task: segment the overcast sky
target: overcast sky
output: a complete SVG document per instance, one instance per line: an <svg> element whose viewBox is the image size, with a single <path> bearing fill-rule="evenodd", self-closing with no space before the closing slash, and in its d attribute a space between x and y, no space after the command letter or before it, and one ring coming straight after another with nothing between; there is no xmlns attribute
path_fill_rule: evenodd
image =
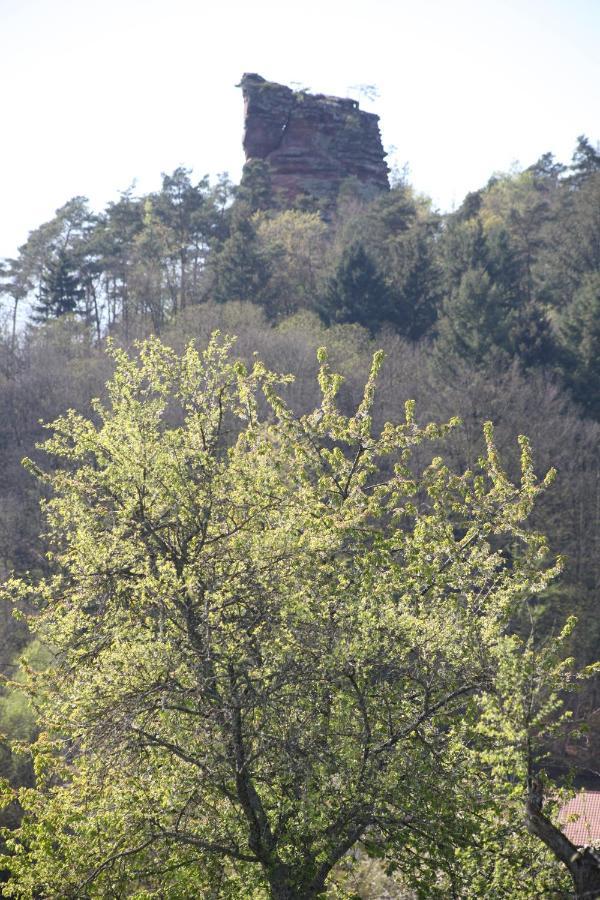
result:
<svg viewBox="0 0 600 900"><path fill-rule="evenodd" d="M242 164L242 93L235 87L244 71L255 71L269 79L332 94L357 96L351 85L374 84L380 97L360 105L380 115L384 144L399 165L408 164L410 181L444 210L460 203L466 192L482 185L494 170L506 170L516 161L527 166L547 150L568 162L578 134L585 133L595 143L600 137L600 0L315 0L63 0L0 0L1 167L0 256L13 255L30 230L52 217L54 210L74 195L85 195L98 210L135 180L141 193L158 188L161 174L183 164L199 176L226 171L238 181Z"/></svg>

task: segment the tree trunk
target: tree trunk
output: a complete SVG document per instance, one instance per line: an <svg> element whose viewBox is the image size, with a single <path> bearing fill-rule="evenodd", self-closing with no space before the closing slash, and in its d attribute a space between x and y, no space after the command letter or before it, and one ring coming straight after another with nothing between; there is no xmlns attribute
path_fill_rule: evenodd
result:
<svg viewBox="0 0 600 900"><path fill-rule="evenodd" d="M579 900L595 900L600 897L600 857L594 851L589 848L584 848L578 861L578 869L576 873L572 873L575 889L575 897Z"/></svg>
<svg viewBox="0 0 600 900"><path fill-rule="evenodd" d="M577 848L542 812L543 797L540 783L533 779L529 786L529 793L526 806L526 821L529 832L539 838L551 851L558 860L566 866L572 878L575 891L574 896L575 900L598 900L600 896L600 853L589 847Z"/></svg>
<svg viewBox="0 0 600 900"><path fill-rule="evenodd" d="M19 297L14 297L14 302L12 320L11 342L10 347L10 361L11 373L16 367L15 363L16 359L17 333L17 316L19 300Z"/></svg>
<svg viewBox="0 0 600 900"><path fill-rule="evenodd" d="M298 871L295 878L293 869L284 864L279 863L269 868L266 873L272 900L316 900L324 894L324 884L322 878L314 876L314 872L309 873L305 870L302 874Z"/></svg>
<svg viewBox="0 0 600 900"><path fill-rule="evenodd" d="M316 897L323 896L323 892L315 893L314 889L293 885L288 882L270 882L270 889L272 900L316 900Z"/></svg>
<svg viewBox="0 0 600 900"><path fill-rule="evenodd" d="M283 883L279 884L270 884L271 895L274 900L293 900L298 897L298 895L292 886Z"/></svg>

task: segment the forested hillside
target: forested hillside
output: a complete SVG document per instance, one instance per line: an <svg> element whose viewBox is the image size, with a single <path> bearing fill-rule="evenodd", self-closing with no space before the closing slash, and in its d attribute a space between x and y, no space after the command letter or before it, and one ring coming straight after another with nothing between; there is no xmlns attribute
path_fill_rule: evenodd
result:
<svg viewBox="0 0 600 900"><path fill-rule="evenodd" d="M534 509L533 525L548 535L551 552L566 555L564 575L535 600L545 634L554 634L571 613L579 618L569 646L580 667L595 661L600 637L600 228L600 151L580 136L570 165L559 164L549 152L525 170L494 176L454 212L441 215L403 179L373 198L352 178L343 184L334 213L309 203L280 209L270 187L267 167L259 162L247 165L242 183L195 181L187 168L163 177L161 191L141 197L130 189L102 212L93 212L84 197L74 197L31 233L15 259L4 260L0 273L4 320L0 343L0 565L4 578L12 572L48 575L39 504L43 488L20 463L26 455L46 469L49 461L35 445L46 437L43 426L70 407L89 416L92 397L103 397L114 363L105 352L107 337L126 349L153 333L178 351L192 338L203 348L214 330L237 336L236 353L250 363L255 353L271 369L296 375L282 390L294 412L305 414L318 403L316 349L326 345L332 366L344 375L339 400L345 415L359 405L375 349L385 351L374 413L376 423L402 420L406 399L415 399L419 424L460 416L462 424L442 441L444 458L459 471L474 465L483 450L482 423L490 418L496 426L496 440L512 478L519 472L517 434L529 435L540 472L555 465L558 479ZM577 730L558 732L548 747L551 764L558 773L573 765L578 777L591 784L599 766L600 692L594 679L570 701ZM0 666L11 675L25 647L34 668L42 650L30 642L25 626L6 604L0 608ZM8 738L30 739L37 725L23 698L13 687L0 698L0 729ZM32 777L27 764L2 744L1 773L21 782ZM428 462L427 452L418 448L417 459Z"/></svg>

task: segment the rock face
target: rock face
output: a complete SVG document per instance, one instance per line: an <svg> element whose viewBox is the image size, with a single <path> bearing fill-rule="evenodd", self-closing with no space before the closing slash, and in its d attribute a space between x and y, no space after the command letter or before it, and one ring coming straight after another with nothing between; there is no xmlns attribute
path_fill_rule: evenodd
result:
<svg viewBox="0 0 600 900"><path fill-rule="evenodd" d="M245 105L245 126L243 142L247 162L258 159L268 161L272 187L284 203L290 204L303 196L316 198L325 206L334 202L342 180L354 176L372 193L389 189L388 173L378 125L379 117L361 110L355 100L291 90L286 86L267 81L259 75L246 73L241 82Z"/></svg>

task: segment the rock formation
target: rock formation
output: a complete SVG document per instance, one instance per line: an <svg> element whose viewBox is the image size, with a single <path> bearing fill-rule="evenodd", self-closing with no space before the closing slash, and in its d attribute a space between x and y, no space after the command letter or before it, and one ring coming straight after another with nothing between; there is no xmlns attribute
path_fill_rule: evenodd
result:
<svg viewBox="0 0 600 900"><path fill-rule="evenodd" d="M256 160L265 160L269 166L272 188L285 204L291 204L303 197L316 198L325 208L335 201L341 181L354 176L372 193L389 189L388 172L380 135L377 115L360 110L355 100L291 90L286 86L267 81L259 75L246 73L241 82L245 105L245 126L243 142L247 163Z"/></svg>

